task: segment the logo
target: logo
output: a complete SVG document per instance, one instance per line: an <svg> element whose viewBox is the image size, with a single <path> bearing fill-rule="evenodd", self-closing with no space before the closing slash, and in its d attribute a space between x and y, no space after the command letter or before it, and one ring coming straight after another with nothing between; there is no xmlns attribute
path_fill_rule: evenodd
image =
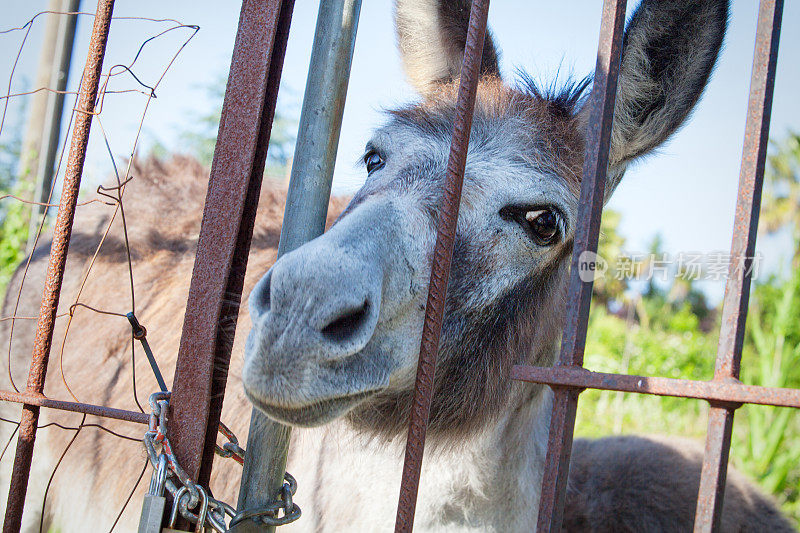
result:
<svg viewBox="0 0 800 533"><path fill-rule="evenodd" d="M601 257L593 252L585 251L580 254L578 260L579 278L584 282L592 282L595 278L603 278L608 269L608 263Z"/></svg>

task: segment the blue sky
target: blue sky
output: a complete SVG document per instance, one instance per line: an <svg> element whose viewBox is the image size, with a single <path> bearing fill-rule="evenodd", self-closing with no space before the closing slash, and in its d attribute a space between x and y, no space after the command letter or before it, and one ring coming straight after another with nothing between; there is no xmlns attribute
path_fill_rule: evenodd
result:
<svg viewBox="0 0 800 533"><path fill-rule="evenodd" d="M691 121L658 153L630 170L609 205L623 214L622 229L632 251L642 251L657 232L663 236L666 250L674 253L728 251L730 244L758 6L757 0L735 0L726 45L712 82ZM179 152L178 134L212 106L205 88L227 72L238 18L238 2L118 0L114 15L177 19L186 24L196 24L202 28L180 55L159 88L144 123L142 144L146 148L155 138ZM601 0L566 0L562 2L494 0L490 10L490 24L502 53L502 69L506 79L513 79L516 68L524 68L538 78L549 81L559 68L583 76L594 68ZM364 178L364 171L355 165L372 128L383 122L382 109L415 99L414 91L405 82L394 40L390 0L364 0L361 14L333 190L351 192ZM800 101L797 97L800 57L800 2L790 0L785 7L771 131L772 138L781 138L791 129L800 130ZM298 116L319 3L309 0L297 0L282 81L281 101L287 114ZM142 94L109 95L101 118L119 165L129 155L145 102ZM143 40L169 26L165 23L114 20L105 67L130 61ZM134 71L146 83L154 81L189 32L182 30L170 33L145 50ZM41 17L29 36L12 84L12 92L32 87L43 21ZM111 165L97 127L93 129L87 164L87 179L97 182L109 174ZM5 1L2 29L23 24L46 5L45 0ZM0 78L5 86L23 32L0 35ZM85 58L91 18L81 17L70 85L75 86ZM778 257L791 255L787 240L762 238L760 248L769 266L778 264ZM17 101L12 100L1 141L17 123L15 117ZM720 296L723 284L707 282L706 289L714 297ZM118 89L134 86L130 78L118 77ZM83 0L82 10L93 11L95 2Z"/></svg>

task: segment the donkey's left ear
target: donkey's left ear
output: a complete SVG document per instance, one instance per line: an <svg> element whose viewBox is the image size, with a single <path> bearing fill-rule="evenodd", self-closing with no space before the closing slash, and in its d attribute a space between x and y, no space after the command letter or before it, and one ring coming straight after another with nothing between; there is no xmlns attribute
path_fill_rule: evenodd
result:
<svg viewBox="0 0 800 533"><path fill-rule="evenodd" d="M724 38L729 12L729 0L643 0L628 24L624 37L610 149L607 196L613 191L630 161L648 153L661 144L682 125L701 96L716 62ZM588 118L588 105L579 112L584 123Z"/></svg>
<svg viewBox="0 0 800 533"><path fill-rule="evenodd" d="M395 21L398 42L405 71L409 80L421 95L429 96L439 84L450 81L459 76L462 63L469 21L471 0L396 0ZM491 36L487 29L481 65L481 74L491 74L499 76L498 55Z"/></svg>

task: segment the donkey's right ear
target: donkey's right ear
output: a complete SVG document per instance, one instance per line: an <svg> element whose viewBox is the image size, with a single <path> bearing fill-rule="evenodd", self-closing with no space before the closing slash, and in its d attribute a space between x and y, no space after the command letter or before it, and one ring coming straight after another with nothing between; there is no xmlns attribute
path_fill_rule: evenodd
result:
<svg viewBox="0 0 800 533"><path fill-rule="evenodd" d="M609 170L606 197L611 194L621 178L628 163L651 152L665 141L684 123L703 93L718 57L726 30L730 0L642 0L629 22L624 35L609 158ZM579 113L579 119L588 125L590 108L586 105Z"/></svg>
<svg viewBox="0 0 800 533"><path fill-rule="evenodd" d="M412 85L424 96L430 95L439 84L448 82L459 76L461 67L468 28L471 0L396 0L395 21L398 42L405 71ZM498 55L488 30L482 54L481 74L491 74L499 76Z"/></svg>

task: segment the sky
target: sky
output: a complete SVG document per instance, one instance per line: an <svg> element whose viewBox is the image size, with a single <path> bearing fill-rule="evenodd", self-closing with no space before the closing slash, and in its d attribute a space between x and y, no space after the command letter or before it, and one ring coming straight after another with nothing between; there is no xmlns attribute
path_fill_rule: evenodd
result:
<svg viewBox="0 0 800 533"><path fill-rule="evenodd" d="M728 35L716 72L690 122L656 153L629 170L608 206L622 213L621 233L628 239L628 251L645 251L656 233L662 236L665 250L673 254L727 252L730 248L758 7L757 0L734 0ZM156 90L157 99L151 101L143 125L139 154L157 141L175 151L181 151L180 133L196 126L197 120L214 106L207 88L227 74L237 25L239 3L202 0L116 0L115 17L172 18L201 28L179 55ZM489 23L501 52L501 68L505 79L513 81L520 67L546 83L558 71L582 77L594 68L602 2L598 0L564 0L560 2L495 0L490 7ZM356 165L372 129L384 122L383 110L414 100L417 96L404 78L394 37L391 0L363 0L334 179L334 193L352 193L366 177L364 169ZM800 1L785 3L771 130L772 139L782 139L788 131L800 131L800 101L797 97L800 56ZM296 0L278 105L284 114L298 119L316 22L318 1ZM108 95L100 120L118 165L123 166L130 153L147 98L137 93ZM105 67L130 62L144 40L175 24L118 18L113 20ZM179 28L147 44L133 70L144 83L152 86L192 30ZM11 93L33 88L44 19L39 16L26 40L12 81ZM96 123L88 150L85 180L95 184L110 175L112 163ZM4 15L0 30L21 26L46 7L46 0L1 0ZM6 86L24 31L0 34L0 80ZM86 54L92 18L83 15L80 19L69 86L76 88ZM762 238L758 248L771 270L791 255L790 242L782 237ZM12 98L0 142L7 139L19 125L19 98ZM126 89L137 85L129 75L115 76L109 88ZM722 295L723 282L704 282L703 287L714 301ZM94 11L94 1L83 0L81 10ZM638 2L631 0L629 14Z"/></svg>

